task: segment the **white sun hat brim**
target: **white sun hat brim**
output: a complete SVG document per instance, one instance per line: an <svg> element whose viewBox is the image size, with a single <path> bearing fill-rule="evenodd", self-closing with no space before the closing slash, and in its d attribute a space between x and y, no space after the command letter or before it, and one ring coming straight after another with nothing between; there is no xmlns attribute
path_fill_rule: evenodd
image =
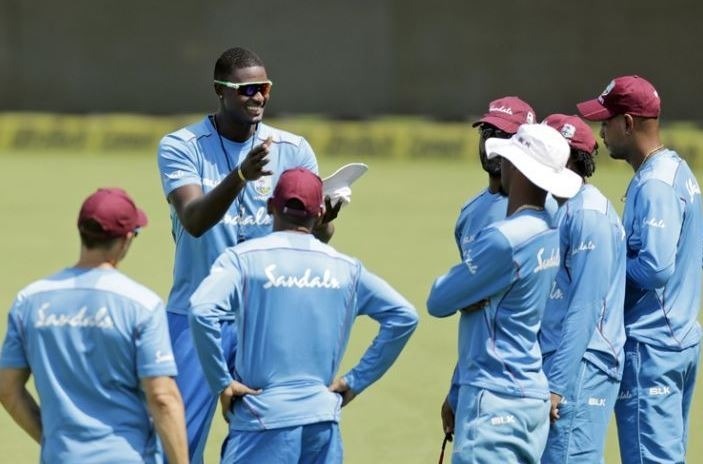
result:
<svg viewBox="0 0 703 464"><path fill-rule="evenodd" d="M571 198L577 194L582 185L582 178L568 168L555 169L542 163L536 159L519 144L510 139L488 138L485 144L486 152L489 159L499 156L507 159L523 174L536 185L557 197L564 198Z"/></svg>

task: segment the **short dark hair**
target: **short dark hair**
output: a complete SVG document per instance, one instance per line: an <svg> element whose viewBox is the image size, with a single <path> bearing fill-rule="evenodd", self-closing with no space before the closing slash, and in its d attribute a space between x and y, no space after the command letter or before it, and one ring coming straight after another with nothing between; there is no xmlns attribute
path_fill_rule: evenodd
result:
<svg viewBox="0 0 703 464"><path fill-rule="evenodd" d="M264 67L264 63L258 55L252 51L241 47L235 47L227 50L222 53L216 62L214 69L214 80L227 80L234 70L249 67L259 66Z"/></svg>
<svg viewBox="0 0 703 464"><path fill-rule="evenodd" d="M98 248L103 249L109 249L122 237L107 237L103 236L104 233L100 224L90 218L80 223L79 228L79 232L82 244L88 249L94 249Z"/></svg>
<svg viewBox="0 0 703 464"><path fill-rule="evenodd" d="M595 171L596 167L596 162L595 158L597 155L597 150L595 150L591 153L581 150L571 149L570 157L574 171L582 177L591 177Z"/></svg>

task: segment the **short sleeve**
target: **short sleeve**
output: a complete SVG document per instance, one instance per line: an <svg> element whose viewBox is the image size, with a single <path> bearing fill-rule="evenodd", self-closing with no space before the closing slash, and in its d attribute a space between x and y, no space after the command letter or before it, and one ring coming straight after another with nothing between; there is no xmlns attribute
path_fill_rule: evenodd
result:
<svg viewBox="0 0 703 464"><path fill-rule="evenodd" d="M166 320L166 312L162 303L152 309L142 308L141 320L136 331L137 372L140 378L159 376L175 376L177 371Z"/></svg>
<svg viewBox="0 0 703 464"><path fill-rule="evenodd" d="M25 349L22 326L20 315L20 309L21 301L18 297L15 301L8 315L7 332L0 355L0 368L30 368Z"/></svg>
<svg viewBox="0 0 703 464"><path fill-rule="evenodd" d="M299 161L299 166L307 169L317 174L319 173L319 170L315 154L311 146L305 138L301 138L300 148L298 153Z"/></svg>
<svg viewBox="0 0 703 464"><path fill-rule="evenodd" d="M198 168L195 155L192 148L184 141L170 135L163 138L159 144L158 153L158 163L160 176L164 194L167 197L174 190L184 185L193 184L201 184L202 180Z"/></svg>

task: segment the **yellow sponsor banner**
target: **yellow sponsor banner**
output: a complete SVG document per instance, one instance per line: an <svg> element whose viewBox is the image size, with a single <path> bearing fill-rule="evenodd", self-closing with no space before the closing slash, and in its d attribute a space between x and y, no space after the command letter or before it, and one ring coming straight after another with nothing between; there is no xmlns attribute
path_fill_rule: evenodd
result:
<svg viewBox="0 0 703 464"><path fill-rule="evenodd" d="M305 136L320 157L384 158L406 160L429 158L457 159L475 156L477 151L478 135L468 122L444 122L421 118L403 117L386 117L357 121L342 121L306 116L266 119L267 124ZM72 115L33 113L0 113L0 153L51 151L81 153L97 155L130 152L155 154L160 139L166 134L199 120L201 115L154 116L119 114L95 115ZM703 130L692 123L671 123L664 126L662 132L663 141L667 146L675 149L694 165L703 165Z"/></svg>

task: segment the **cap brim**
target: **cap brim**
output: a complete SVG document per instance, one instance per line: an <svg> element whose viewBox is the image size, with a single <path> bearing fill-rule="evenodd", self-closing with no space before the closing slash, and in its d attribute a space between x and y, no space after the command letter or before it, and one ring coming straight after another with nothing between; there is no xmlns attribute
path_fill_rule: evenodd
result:
<svg viewBox="0 0 703 464"><path fill-rule="evenodd" d="M557 197L564 198L571 198L577 194L582 185L582 178L569 169L565 168L560 171L555 170L538 162L510 139L489 138L486 142L486 152L489 159L499 156L506 158L526 177L536 185Z"/></svg>
<svg viewBox="0 0 703 464"><path fill-rule="evenodd" d="M601 121L609 119L615 116L615 115L598 101L598 99L593 99L584 102L578 103L577 106L579 112L582 117L588 120L595 121Z"/></svg>
<svg viewBox="0 0 703 464"><path fill-rule="evenodd" d="M498 117L491 115L485 115L484 117L477 121L472 124L472 127L475 127L481 124L485 123L490 124L503 131L512 134L516 133L520 125L520 124Z"/></svg>
<svg viewBox="0 0 703 464"><path fill-rule="evenodd" d="M148 223L148 218L145 212L137 207L137 227L145 227Z"/></svg>

